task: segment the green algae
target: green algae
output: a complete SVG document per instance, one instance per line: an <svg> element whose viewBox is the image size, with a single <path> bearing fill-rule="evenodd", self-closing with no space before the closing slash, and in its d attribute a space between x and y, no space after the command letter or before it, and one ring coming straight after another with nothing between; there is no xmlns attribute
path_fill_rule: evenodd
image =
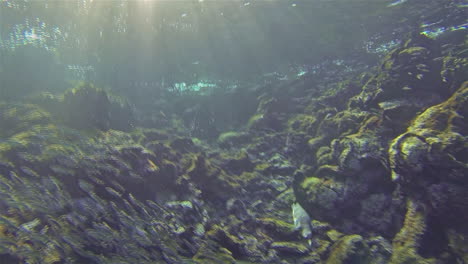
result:
<svg viewBox="0 0 468 264"><path fill-rule="evenodd" d="M326 262L326 264L362 264L369 263L369 249L360 235L349 235L339 239L330 249L331 252L329 257Z"/></svg>
<svg viewBox="0 0 468 264"><path fill-rule="evenodd" d="M305 245L301 243L297 242L284 242L278 241L280 242L273 242L270 247L284 254L290 254L305 255L309 253L310 249Z"/></svg>
<svg viewBox="0 0 468 264"><path fill-rule="evenodd" d="M279 234L288 235L290 235L295 232L294 229L295 229L294 224L283 221L279 219L268 217L266 218L258 218L257 220L260 224L264 225L269 228L270 228L275 232Z"/></svg>
<svg viewBox="0 0 468 264"><path fill-rule="evenodd" d="M393 253L389 264L408 264L412 263L417 264L429 264L436 263L436 259L426 259L418 254L418 249L420 245L420 240L424 233L426 227L427 213L415 201L409 200L407 204L407 210L404 223L402 228L393 240Z"/></svg>

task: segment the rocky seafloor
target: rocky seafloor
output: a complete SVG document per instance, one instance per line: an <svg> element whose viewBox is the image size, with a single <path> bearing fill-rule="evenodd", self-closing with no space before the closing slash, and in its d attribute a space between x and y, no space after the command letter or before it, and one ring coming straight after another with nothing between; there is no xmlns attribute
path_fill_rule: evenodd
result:
<svg viewBox="0 0 468 264"><path fill-rule="evenodd" d="M466 41L433 40L420 35L414 35L384 57L379 66L338 82L329 81L319 90L314 79L307 76L257 89L257 109L243 129L223 133L214 141L207 142L185 134L180 124L161 112L158 117L166 120L157 128L131 127L125 104L110 100L106 92L87 84L68 92L59 98L43 96L22 102L2 102L0 106L0 263L286 263L322 263L403 264L468 263L468 118L468 45ZM295 227L291 207L296 201L311 218L303 216ZM312 231L303 237L304 229Z"/></svg>

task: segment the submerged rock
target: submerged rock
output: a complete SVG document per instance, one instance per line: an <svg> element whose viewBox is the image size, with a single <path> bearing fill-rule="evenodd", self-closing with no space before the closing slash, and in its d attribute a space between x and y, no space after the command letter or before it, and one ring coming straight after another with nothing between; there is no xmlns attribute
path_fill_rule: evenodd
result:
<svg viewBox="0 0 468 264"><path fill-rule="evenodd" d="M238 148L249 141L249 135L245 133L241 132L229 131L231 132L227 132L220 134L217 141L220 147L225 148Z"/></svg>
<svg viewBox="0 0 468 264"><path fill-rule="evenodd" d="M370 263L369 254L369 249L364 240L361 236L357 235L350 235L342 238L335 243L331 248L331 252L329 257L326 261L326 264L335 264L356 263L360 263L364 264L366 263Z"/></svg>
<svg viewBox="0 0 468 264"><path fill-rule="evenodd" d="M310 251L308 247L303 244L295 242L275 242L271 244L271 247L279 252L284 254L303 255L307 254Z"/></svg>
<svg viewBox="0 0 468 264"><path fill-rule="evenodd" d="M468 149L467 138L468 124L463 121L468 115L468 84L466 81L453 96L443 103L429 108L418 116L409 128L407 132L394 139L389 151L393 180L398 181L407 191L419 189L418 195L426 195L433 202L434 209L445 211L438 214L446 220L468 217L463 212L468 211L468 203L460 196L456 198L462 191L458 188L468 189L468 179L465 177L468 173L466 154ZM455 183L458 187L449 187ZM454 199L460 200L453 204ZM443 206L442 201L447 201Z"/></svg>

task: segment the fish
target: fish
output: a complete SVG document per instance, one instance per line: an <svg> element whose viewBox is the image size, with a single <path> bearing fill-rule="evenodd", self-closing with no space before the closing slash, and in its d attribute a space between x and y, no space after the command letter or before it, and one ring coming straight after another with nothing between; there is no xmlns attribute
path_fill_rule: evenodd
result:
<svg viewBox="0 0 468 264"><path fill-rule="evenodd" d="M292 204L292 215L293 217L295 230L301 230L301 234L303 238L310 239L312 236L312 234L311 219L309 215L298 202Z"/></svg>

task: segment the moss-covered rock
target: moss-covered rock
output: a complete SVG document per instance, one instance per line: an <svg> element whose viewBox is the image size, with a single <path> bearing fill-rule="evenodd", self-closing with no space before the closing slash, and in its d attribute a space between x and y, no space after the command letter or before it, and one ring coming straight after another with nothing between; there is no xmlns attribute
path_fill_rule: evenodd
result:
<svg viewBox="0 0 468 264"><path fill-rule="evenodd" d="M239 258L246 249L247 245L245 240L240 239L235 235L230 233L227 229L220 226L215 226L207 232L206 236L211 239L212 239L218 243L223 247L229 250L233 256Z"/></svg>
<svg viewBox="0 0 468 264"><path fill-rule="evenodd" d="M360 235L349 235L342 238L335 243L330 250L330 255L325 264L364 264L369 263L369 249L364 240Z"/></svg>
<svg viewBox="0 0 468 264"><path fill-rule="evenodd" d="M214 264L222 263L225 264L233 264L237 263L235 259L233 257L231 252L225 248L217 246L218 245L207 246L207 245L200 248L192 259L198 263L203 264L201 263Z"/></svg>
<svg viewBox="0 0 468 264"><path fill-rule="evenodd" d="M231 148L233 147L238 148L245 144L249 142L249 135L243 132L229 131L230 132L225 132L219 135L217 142L221 148Z"/></svg>
<svg viewBox="0 0 468 264"><path fill-rule="evenodd" d="M315 177L306 177L300 184L297 190L296 196L300 199L305 209L314 213L310 216L315 219L329 221L337 221L340 210L336 207L343 203L344 195L344 186L342 183L329 179L323 179Z"/></svg>
<svg viewBox="0 0 468 264"><path fill-rule="evenodd" d="M393 253L390 262L392 264L408 264L412 263L419 264L430 264L437 262L433 259L426 259L419 255L418 250L421 246L420 242L426 228L427 213L423 207L415 201L409 200L407 206L407 210L403 226L393 241Z"/></svg>
<svg viewBox="0 0 468 264"><path fill-rule="evenodd" d="M298 256L307 254L310 250L307 246L302 243L294 242L274 242L271 244L271 248L272 248L283 254L300 255Z"/></svg>
<svg viewBox="0 0 468 264"><path fill-rule="evenodd" d="M273 237L279 239L277 240L292 239L299 237L299 232L297 231L292 223L285 222L279 219L268 217L266 218L259 218L257 219L257 223L263 226L271 233Z"/></svg>
<svg viewBox="0 0 468 264"><path fill-rule="evenodd" d="M310 135L313 135L317 128L317 119L315 116L311 115L297 114L299 115L296 115L292 118L288 120L288 130L292 132L296 133L300 131L304 132Z"/></svg>
<svg viewBox="0 0 468 264"><path fill-rule="evenodd" d="M394 139L389 150L392 173L392 178L401 182L402 186L408 190L418 188L430 197L434 197L434 203L437 199L438 208L446 207L455 209L441 214L447 220L447 213L456 214L467 211L465 207L456 209L450 203L443 205L439 202L445 200L449 202L454 198L440 199L441 192L431 192L429 186L443 182L448 184L456 182L459 187L468 189L468 171L466 167L468 148L466 139L468 128L467 123L463 121L468 115L468 82L465 82L455 94L446 101L442 103L429 108L417 117L409 128L407 132ZM454 190L451 194L460 193ZM452 216L453 220L459 216ZM440 188L435 186L435 190Z"/></svg>
<svg viewBox="0 0 468 264"><path fill-rule="evenodd" d="M361 93L350 100L350 107L359 107L364 109L377 108L379 103L388 101L405 99L410 96L418 98L418 101L426 106L436 103L440 99L434 96L446 97L448 94L443 83L440 74L442 63L433 59L440 55L440 48L436 42L424 36L415 34L401 46L393 51L384 58L378 74L368 80L362 89Z"/></svg>

